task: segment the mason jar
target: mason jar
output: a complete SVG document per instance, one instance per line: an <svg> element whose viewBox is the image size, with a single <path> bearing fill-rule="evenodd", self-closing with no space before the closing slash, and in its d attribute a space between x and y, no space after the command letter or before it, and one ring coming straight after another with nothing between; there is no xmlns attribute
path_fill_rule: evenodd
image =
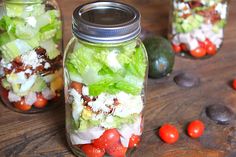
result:
<svg viewBox="0 0 236 157"><path fill-rule="evenodd" d="M114 2L93 2L77 7L74 12L72 25L73 37L66 48L63 59L65 91L66 119L66 129L67 139L70 146L75 155L79 156L100 157L106 156L121 157L129 156L139 145L143 128L143 113L145 92L144 91L147 70L147 58L146 51L141 41L138 36L140 32L140 15L138 11L131 6L122 3Z"/></svg>
<svg viewBox="0 0 236 157"><path fill-rule="evenodd" d="M207 56L211 56L215 55L221 46L223 42L224 36L224 28L226 24L227 20L228 0L216 0L218 1L212 0L172 0L172 10L171 10L169 38L172 43L173 49L176 53L180 53L183 56L189 56L193 58L203 58Z"/></svg>
<svg viewBox="0 0 236 157"><path fill-rule="evenodd" d="M24 113L34 113L44 111L58 104L63 88L62 59L62 23L60 11L57 3L53 0L3 0L0 9L0 86L0 95L4 104L12 110Z"/></svg>

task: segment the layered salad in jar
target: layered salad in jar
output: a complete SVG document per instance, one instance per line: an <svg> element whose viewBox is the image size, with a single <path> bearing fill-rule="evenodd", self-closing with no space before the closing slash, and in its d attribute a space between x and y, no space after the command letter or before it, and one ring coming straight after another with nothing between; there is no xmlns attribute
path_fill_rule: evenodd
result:
<svg viewBox="0 0 236 157"><path fill-rule="evenodd" d="M41 3L29 4L18 4L5 2L5 13L0 20L0 74L1 96L4 103L11 108L17 111L28 113L42 111L46 107L53 106L48 102L56 102L61 93L63 87L62 70L62 59L60 47L62 35L61 27L60 12L50 6L50 10L47 10L49 6Z"/></svg>
<svg viewBox="0 0 236 157"><path fill-rule="evenodd" d="M66 68L65 71L65 88L66 108L67 134L69 142L72 146L73 150L78 154L89 156L97 156L102 157L106 155L123 157L127 154L128 150L134 148L139 145L143 122L142 115L144 104L144 85L146 74L146 69L147 63L145 50L142 44L136 41L127 42L117 46L108 45L109 47L97 44L96 45L88 44L81 42L76 43L73 52L68 54L65 61Z"/></svg>
<svg viewBox="0 0 236 157"><path fill-rule="evenodd" d="M182 55L187 54L195 58L202 58L206 56L210 56L215 54L220 47L223 41L223 30L226 23L227 13L227 0L173 0L172 26L170 38L173 46L173 48L176 53L183 52Z"/></svg>

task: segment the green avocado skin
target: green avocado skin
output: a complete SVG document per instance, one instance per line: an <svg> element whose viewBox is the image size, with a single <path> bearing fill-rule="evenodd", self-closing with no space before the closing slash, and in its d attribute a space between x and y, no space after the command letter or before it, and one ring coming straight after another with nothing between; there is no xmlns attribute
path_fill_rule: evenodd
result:
<svg viewBox="0 0 236 157"><path fill-rule="evenodd" d="M149 63L149 72L148 74L150 78L161 78L172 72L175 60L175 55L172 50L172 47L169 41L166 39L162 37L154 36L156 37L149 37L145 39L144 40L143 42L147 51Z"/></svg>

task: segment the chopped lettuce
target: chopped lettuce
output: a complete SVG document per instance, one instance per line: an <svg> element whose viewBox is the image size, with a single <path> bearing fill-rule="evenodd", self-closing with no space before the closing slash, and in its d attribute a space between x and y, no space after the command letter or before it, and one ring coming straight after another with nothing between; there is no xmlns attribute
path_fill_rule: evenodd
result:
<svg viewBox="0 0 236 157"><path fill-rule="evenodd" d="M32 48L27 42L26 42L22 40L16 39L16 40L9 42L1 46L0 49L2 57L8 62L11 61L18 56L20 56L20 55L25 53L33 49Z"/></svg>
<svg viewBox="0 0 236 157"><path fill-rule="evenodd" d="M131 45L129 50L126 43L124 47L120 46L118 49L114 47L112 48L107 48L103 46L93 46L84 44L80 44L76 45L76 48L73 53L69 54L68 58L66 61L66 66L71 78L77 78L89 87L89 95L96 96L103 92L114 94L121 91L135 95L140 93L143 87L143 83L146 71L146 57L143 51L143 45L137 46L135 41L135 45Z"/></svg>

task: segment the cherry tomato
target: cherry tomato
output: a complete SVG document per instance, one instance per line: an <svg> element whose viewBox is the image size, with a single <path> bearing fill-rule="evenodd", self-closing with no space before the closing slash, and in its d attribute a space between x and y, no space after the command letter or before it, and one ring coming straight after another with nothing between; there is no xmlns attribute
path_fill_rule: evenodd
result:
<svg viewBox="0 0 236 157"><path fill-rule="evenodd" d="M232 85L235 90L236 90L236 78L234 81L233 79L233 84Z"/></svg>
<svg viewBox="0 0 236 157"><path fill-rule="evenodd" d="M101 136L97 139L93 140L93 145L98 148L104 149L111 145L113 145L115 143L119 142L120 138L120 136L117 130L115 129L111 129L107 130L104 132L102 136Z"/></svg>
<svg viewBox="0 0 236 157"><path fill-rule="evenodd" d="M27 104L26 103L24 98L23 98L19 101L14 103L15 108L20 109L18 110L26 111L30 110L32 106Z"/></svg>
<svg viewBox="0 0 236 157"><path fill-rule="evenodd" d="M48 103L47 99L44 98L42 94L37 94L37 100L36 101L33 105L37 108L44 108L47 104Z"/></svg>
<svg viewBox="0 0 236 157"><path fill-rule="evenodd" d="M105 151L106 150L97 148L90 144L85 144L87 145L83 145L81 149L83 150L86 155L86 157L103 157L105 153Z"/></svg>
<svg viewBox="0 0 236 157"><path fill-rule="evenodd" d="M172 44L172 48L175 53L179 53L181 50L181 46L180 45L176 45Z"/></svg>
<svg viewBox="0 0 236 157"><path fill-rule="evenodd" d="M199 47L195 49L190 51L190 53L193 57L197 58L201 58L205 56L206 54L206 50L204 48L200 47Z"/></svg>
<svg viewBox="0 0 236 157"><path fill-rule="evenodd" d="M107 153L113 157L124 157L126 156L127 148L123 146L120 142L116 142L118 143L114 143L114 144L109 146L106 150Z"/></svg>
<svg viewBox="0 0 236 157"><path fill-rule="evenodd" d="M165 142L169 144L175 143L178 140L179 136L178 130L177 130L175 126L168 124L164 124L159 130L159 135L161 139Z"/></svg>
<svg viewBox="0 0 236 157"><path fill-rule="evenodd" d="M213 44L207 37L205 41L204 42L204 43L206 47Z"/></svg>
<svg viewBox="0 0 236 157"><path fill-rule="evenodd" d="M71 84L71 88L74 88L77 92L81 94L82 93L82 89L83 85L80 83L73 81Z"/></svg>
<svg viewBox="0 0 236 157"><path fill-rule="evenodd" d="M181 45L180 43L181 50L187 52L188 50L187 46L186 45L182 43Z"/></svg>
<svg viewBox="0 0 236 157"><path fill-rule="evenodd" d="M200 47L204 48L205 50L206 46L204 42L198 41Z"/></svg>
<svg viewBox="0 0 236 157"><path fill-rule="evenodd" d="M191 122L190 122L187 128L188 135L193 138L197 138L201 136L203 134L204 130L204 126L203 122L202 122L199 120L195 120Z"/></svg>
<svg viewBox="0 0 236 157"><path fill-rule="evenodd" d="M140 136L136 135L132 135L129 141L129 143L128 147L130 148L137 147L139 145L141 138L140 140Z"/></svg>
<svg viewBox="0 0 236 157"><path fill-rule="evenodd" d="M211 55L215 55L217 51L217 49L215 45L213 44L209 45L206 47L206 50L207 54Z"/></svg>

